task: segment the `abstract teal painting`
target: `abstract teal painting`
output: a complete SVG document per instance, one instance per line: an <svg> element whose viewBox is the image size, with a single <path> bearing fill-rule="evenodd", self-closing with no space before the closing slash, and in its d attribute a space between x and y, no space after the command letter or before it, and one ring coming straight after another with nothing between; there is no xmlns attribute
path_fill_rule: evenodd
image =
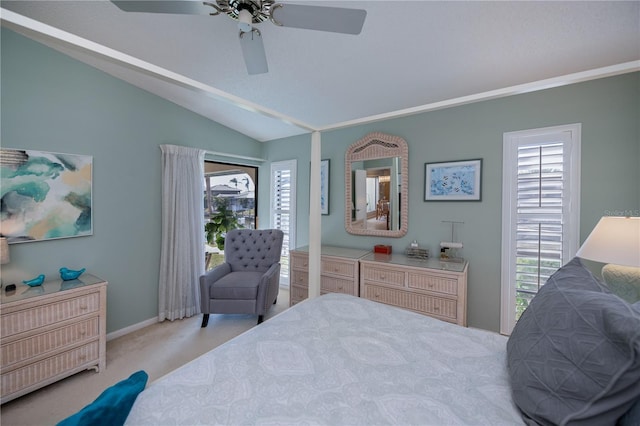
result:
<svg viewBox="0 0 640 426"><path fill-rule="evenodd" d="M429 163L425 164L425 201L481 201L481 171L482 159L470 160L451 162Z"/></svg>
<svg viewBox="0 0 640 426"><path fill-rule="evenodd" d="M0 217L0 234L8 239L8 243L16 243L92 235L93 231L92 214L92 156L56 153L31 150L0 149L0 190L1 194Z"/></svg>

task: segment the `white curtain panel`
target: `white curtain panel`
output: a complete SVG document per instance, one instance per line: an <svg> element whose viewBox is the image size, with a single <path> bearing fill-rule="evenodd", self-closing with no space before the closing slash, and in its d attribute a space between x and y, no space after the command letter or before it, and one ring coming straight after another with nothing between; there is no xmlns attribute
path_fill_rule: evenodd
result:
<svg viewBox="0 0 640 426"><path fill-rule="evenodd" d="M159 321L180 319L200 313L199 277L204 271L204 224L203 205L204 183L204 159L205 151L194 148L171 145L161 145L162 155L162 234L159 288Z"/></svg>

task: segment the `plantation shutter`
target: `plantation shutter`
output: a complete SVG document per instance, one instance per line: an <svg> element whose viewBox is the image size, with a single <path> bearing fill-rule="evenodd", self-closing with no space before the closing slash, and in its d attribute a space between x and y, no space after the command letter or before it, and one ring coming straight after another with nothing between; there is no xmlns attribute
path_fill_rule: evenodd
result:
<svg viewBox="0 0 640 426"><path fill-rule="evenodd" d="M282 230L284 234L281 260L280 283L285 286L289 286L289 251L294 240L295 225L295 161L286 161L272 164L271 177L271 227Z"/></svg>
<svg viewBox="0 0 640 426"><path fill-rule="evenodd" d="M579 226L579 124L553 128L507 133L504 140L503 199L502 297L501 332L509 334L515 323L537 293L553 273L574 256L577 249Z"/></svg>
<svg viewBox="0 0 640 426"><path fill-rule="evenodd" d="M517 319L541 287L554 272L561 267L565 260L563 256L563 206L567 204L566 199L564 168L564 158L565 142L554 142L550 143L519 146L517 157L517 197L516 242L516 281Z"/></svg>

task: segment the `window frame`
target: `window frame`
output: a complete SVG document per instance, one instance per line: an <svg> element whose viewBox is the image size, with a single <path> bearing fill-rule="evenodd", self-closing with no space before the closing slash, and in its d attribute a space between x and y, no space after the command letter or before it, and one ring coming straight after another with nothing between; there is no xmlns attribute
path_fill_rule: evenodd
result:
<svg viewBox="0 0 640 426"><path fill-rule="evenodd" d="M563 186L563 200L565 197L564 192L568 191L562 211L563 230L562 263L566 263L574 257L579 245L580 215L581 137L581 123L518 131L503 133L503 183L502 206L502 242L501 265L501 301L500 332L509 336L516 322L516 289L514 280L516 267L517 201L518 189L517 185L518 157L518 148L524 146L544 145L545 141L550 142L562 139L564 144L563 179L567 184Z"/></svg>

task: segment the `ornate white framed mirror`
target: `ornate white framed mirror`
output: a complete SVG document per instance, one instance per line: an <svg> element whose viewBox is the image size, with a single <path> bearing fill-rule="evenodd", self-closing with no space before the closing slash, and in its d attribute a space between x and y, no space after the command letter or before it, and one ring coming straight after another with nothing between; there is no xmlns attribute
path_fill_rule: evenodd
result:
<svg viewBox="0 0 640 426"><path fill-rule="evenodd" d="M345 156L345 230L351 234L386 237L401 237L407 234L408 226L408 146L404 138L377 132L368 134L350 146L347 150Z"/></svg>

